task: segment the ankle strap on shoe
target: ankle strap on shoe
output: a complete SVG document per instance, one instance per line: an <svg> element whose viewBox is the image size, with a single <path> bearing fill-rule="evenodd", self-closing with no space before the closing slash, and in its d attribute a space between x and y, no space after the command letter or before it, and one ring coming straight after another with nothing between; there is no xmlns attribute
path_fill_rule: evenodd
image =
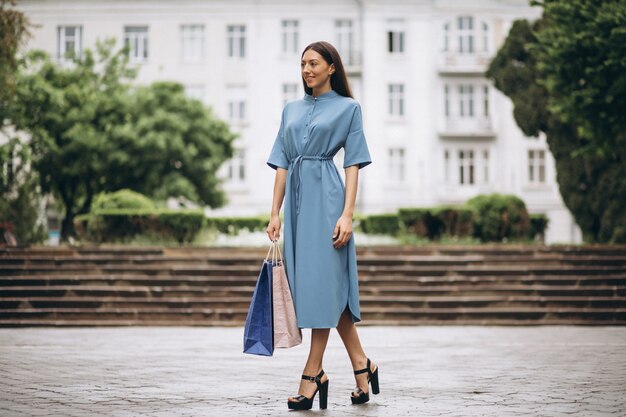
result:
<svg viewBox="0 0 626 417"><path fill-rule="evenodd" d="M355 375L358 375L367 372L371 377L372 373L372 372L370 368L371 366L371 362L369 358L367 358L367 367L363 369L355 371L354 372Z"/></svg>
<svg viewBox="0 0 626 417"><path fill-rule="evenodd" d="M304 375L303 373L302 378L303 380L307 380L311 382L321 383L321 378L324 374L324 373L323 369L317 376L312 376Z"/></svg>

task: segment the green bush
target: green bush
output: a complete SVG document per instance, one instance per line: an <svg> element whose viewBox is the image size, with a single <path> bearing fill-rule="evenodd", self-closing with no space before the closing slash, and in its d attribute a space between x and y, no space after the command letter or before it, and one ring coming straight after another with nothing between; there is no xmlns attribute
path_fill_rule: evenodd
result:
<svg viewBox="0 0 626 417"><path fill-rule="evenodd" d="M237 235L241 230L246 229L251 232L258 231L265 231L269 221L269 216L259 216L255 217L213 217L207 218L207 226L212 229L228 235Z"/></svg>
<svg viewBox="0 0 626 417"><path fill-rule="evenodd" d="M182 212L178 210L161 210L157 215L158 224L163 226L166 235L173 236L180 244L192 242L196 236L206 223L206 218L202 209L196 210L186 210Z"/></svg>
<svg viewBox="0 0 626 417"><path fill-rule="evenodd" d="M428 231L425 222L425 217L429 214L429 209L419 208L400 208L398 211L398 215L401 227L408 233L423 237L428 236Z"/></svg>
<svg viewBox="0 0 626 417"><path fill-rule="evenodd" d="M75 221L76 229L80 236L94 242L128 242L137 236L144 235L159 237L164 239L173 238L181 244L192 242L205 223L205 218L202 210L169 210L165 209L159 210L131 209L107 209L86 215L78 216Z"/></svg>
<svg viewBox="0 0 626 417"><path fill-rule="evenodd" d="M530 219L524 203L521 199L513 195L504 195L495 193L488 195L479 195L467 201L466 206L474 211L475 215L474 228L474 235L484 241L506 241L512 239L522 239L527 238L530 230Z"/></svg>
<svg viewBox="0 0 626 417"><path fill-rule="evenodd" d="M92 203L91 210L92 213L96 213L103 210L118 209L127 209L150 210L156 209L156 205L149 197L134 191L127 189L122 189L117 191L109 193L104 192L96 195Z"/></svg>
<svg viewBox="0 0 626 417"><path fill-rule="evenodd" d="M529 238L537 240L543 242L545 238L545 231L547 228L549 221L548 217L544 214L530 214L530 221Z"/></svg>
<svg viewBox="0 0 626 417"><path fill-rule="evenodd" d="M396 236L400 230L399 215L391 213L390 214L367 215L359 218L359 227L365 234L382 234Z"/></svg>
<svg viewBox="0 0 626 417"><path fill-rule="evenodd" d="M434 209L434 214L443 224L443 234L447 236L467 237L472 236L474 225L474 213L471 209L464 207L441 206Z"/></svg>
<svg viewBox="0 0 626 417"><path fill-rule="evenodd" d="M398 210L398 215L400 219L400 223L407 233L422 237L426 237L430 239L438 239L443 234L445 227L443 220L437 216L434 210L429 208L402 208Z"/></svg>

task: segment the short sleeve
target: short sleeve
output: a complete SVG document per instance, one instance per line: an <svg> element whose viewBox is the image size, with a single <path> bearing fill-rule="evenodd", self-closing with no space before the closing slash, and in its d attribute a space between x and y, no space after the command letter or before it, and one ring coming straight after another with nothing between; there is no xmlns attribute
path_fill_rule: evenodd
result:
<svg viewBox="0 0 626 417"><path fill-rule="evenodd" d="M359 169L371 164L371 159L370 155L364 134L362 124L362 115L360 106L358 102L353 114L347 138L344 147L344 162L343 167L346 168L357 164Z"/></svg>
<svg viewBox="0 0 626 417"><path fill-rule="evenodd" d="M275 169L279 168L288 169L288 161L285 153L284 146L284 126L285 110L284 108L281 117L281 122L279 130L276 137L268 159L267 163L271 168Z"/></svg>

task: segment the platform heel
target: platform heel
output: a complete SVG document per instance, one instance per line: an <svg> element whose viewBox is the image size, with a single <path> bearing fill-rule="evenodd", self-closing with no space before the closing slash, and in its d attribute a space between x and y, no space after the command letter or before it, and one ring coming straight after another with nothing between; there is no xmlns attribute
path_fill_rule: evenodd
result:
<svg viewBox="0 0 626 417"><path fill-rule="evenodd" d="M312 408L313 402L318 391L319 391L319 403L320 409L326 409L328 396L329 380L327 380L322 384L321 379L324 374L323 370L316 376L302 375L302 379L305 380L316 383L317 387L312 397L309 398L301 394L294 398L298 401L288 401L288 408L292 410L308 410Z"/></svg>
<svg viewBox="0 0 626 417"><path fill-rule="evenodd" d="M367 368L355 371L354 370L354 374L357 375L367 372L368 374L368 384L372 383L371 384L372 389L372 393L376 395L380 393L379 384L379 380L378 367L377 365L375 371L372 372L370 368L371 366L371 362L369 358L367 360ZM356 397L351 395L352 404L361 404L365 403L369 401L369 393L363 392L358 386L355 392L359 395Z"/></svg>

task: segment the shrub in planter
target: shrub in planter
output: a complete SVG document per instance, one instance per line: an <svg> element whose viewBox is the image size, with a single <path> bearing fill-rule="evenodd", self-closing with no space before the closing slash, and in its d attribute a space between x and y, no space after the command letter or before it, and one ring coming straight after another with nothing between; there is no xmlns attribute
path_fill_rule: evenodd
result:
<svg viewBox="0 0 626 417"><path fill-rule="evenodd" d="M475 212L474 235L484 241L505 241L511 239L522 239L527 237L530 229L530 218L524 203L521 199L513 195L504 195L496 193L488 195L479 195L467 201L466 206Z"/></svg>
<svg viewBox="0 0 626 417"><path fill-rule="evenodd" d="M390 214L380 214L363 216L359 218L359 226L362 231L367 234L381 234L394 236L397 235L400 230L399 218L397 214L392 213Z"/></svg>

